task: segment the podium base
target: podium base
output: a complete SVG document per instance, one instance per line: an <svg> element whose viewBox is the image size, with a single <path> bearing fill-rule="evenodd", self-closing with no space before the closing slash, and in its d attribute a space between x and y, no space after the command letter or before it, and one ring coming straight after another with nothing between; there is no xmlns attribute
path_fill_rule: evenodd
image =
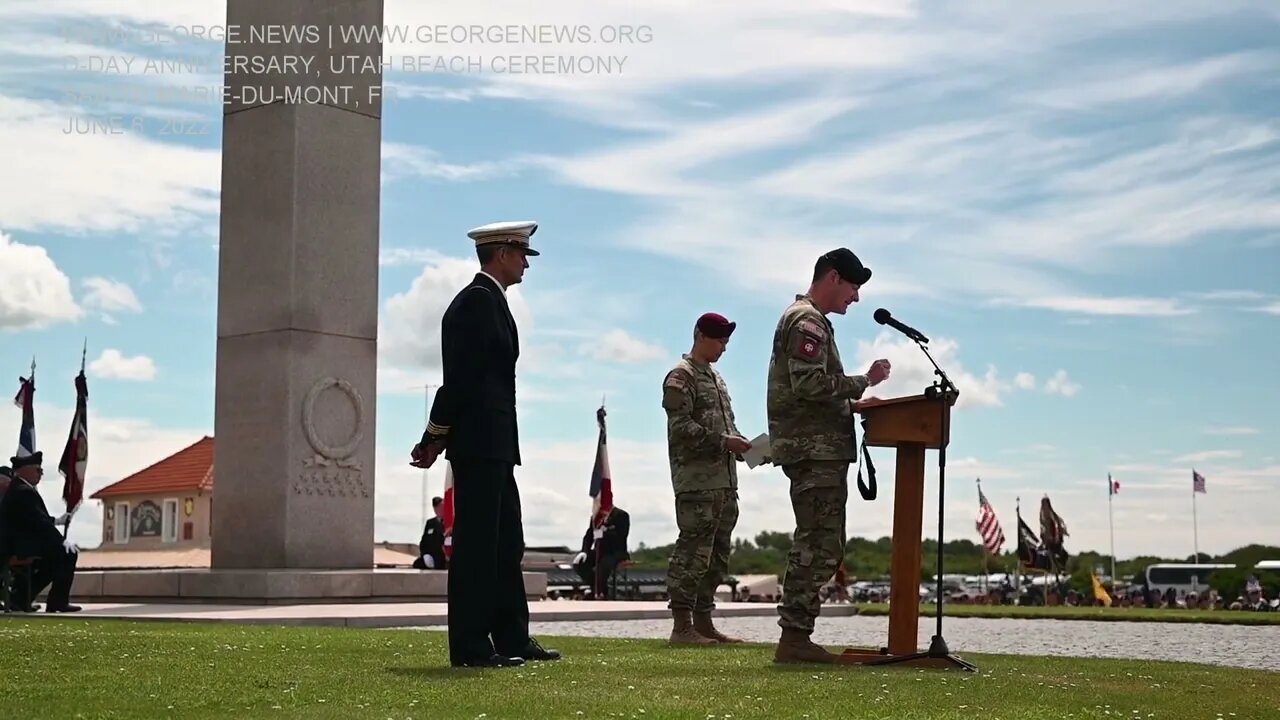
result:
<svg viewBox="0 0 1280 720"><path fill-rule="evenodd" d="M846 648L837 658L837 664L846 665L868 665L872 666L899 665L937 669L949 669L956 668L971 672L977 672L977 666L949 653L944 640L935 636L928 651L896 655L890 654L886 648L875 649L869 648Z"/></svg>

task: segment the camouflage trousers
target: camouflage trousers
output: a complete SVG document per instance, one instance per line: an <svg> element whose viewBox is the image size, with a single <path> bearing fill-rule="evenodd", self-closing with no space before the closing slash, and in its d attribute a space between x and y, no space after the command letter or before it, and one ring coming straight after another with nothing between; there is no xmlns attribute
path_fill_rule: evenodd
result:
<svg viewBox="0 0 1280 720"><path fill-rule="evenodd" d="M780 627L811 632L820 613L819 589L834 576L842 559L845 541L845 518L848 495L848 461L806 461L782 467L791 482L791 499L796 527L792 547L788 554L781 599L778 609Z"/></svg>
<svg viewBox="0 0 1280 720"><path fill-rule="evenodd" d="M675 495L676 517L679 534L669 561L667 584L670 609L708 612L714 609L714 593L728 573L732 534L739 517L738 496L736 489L720 489L682 492Z"/></svg>

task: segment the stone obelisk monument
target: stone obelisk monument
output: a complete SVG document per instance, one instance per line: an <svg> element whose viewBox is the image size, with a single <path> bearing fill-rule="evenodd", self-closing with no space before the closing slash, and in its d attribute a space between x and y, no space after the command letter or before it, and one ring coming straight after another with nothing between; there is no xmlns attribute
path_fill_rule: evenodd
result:
<svg viewBox="0 0 1280 720"><path fill-rule="evenodd" d="M381 28L384 0L227 0L227 16L216 361L214 490L211 564L215 569L371 569L373 552L376 365L382 85L380 41L351 37L351 28Z"/></svg>

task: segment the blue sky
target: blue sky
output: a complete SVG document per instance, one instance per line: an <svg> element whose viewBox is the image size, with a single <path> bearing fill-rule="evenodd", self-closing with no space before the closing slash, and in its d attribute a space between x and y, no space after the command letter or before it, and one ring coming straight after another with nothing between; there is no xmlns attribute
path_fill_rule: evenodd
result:
<svg viewBox="0 0 1280 720"><path fill-rule="evenodd" d="M541 255L512 297L526 350L519 370L525 465L519 472L530 544L576 544L588 517L595 406L607 395L617 500L634 515L633 543L666 544L675 537L658 386L665 371L688 347L693 319L711 309L740 323L721 365L744 433L764 431L764 378L777 314L805 287L815 255L840 245L852 248L876 272L859 305L833 323L850 371L887 356L896 370L877 396L915 394L930 382L931 366L914 345L869 318L881 306L931 337L931 351L962 389L948 461L947 536L973 538L978 476L1012 541L1017 497L1031 519L1046 492L1068 524L1070 550L1108 547L1107 473L1122 483L1114 502L1116 554L1191 554L1191 468L1206 474L1209 493L1198 497L1200 550L1213 553L1264 541L1279 509L1275 367L1280 355L1280 188L1274 171L1280 156L1280 11L1267 2L1044 2L1028 8L991 2L952 4L898 0L631 4L558 2L531 9L514 2L433 3L387 0L385 23L399 26L530 25L647 26L646 43L388 45L387 56L625 56L621 74L387 73L383 123L376 533L379 540L415 541L420 533L421 473L403 462L422 428L424 384L439 382L438 319L446 303L475 270L467 228L500 220L537 219ZM56 456L65 435L82 341L88 338L92 437L90 492L212 432L221 124L217 103L74 101L69 90L217 86L221 43L129 44L103 30L146 31L225 23L224 2L13 0L0 9L0 144L7 170L0 179L0 329L14 390L36 356L39 445ZM768 468L743 474L740 536L792 528L784 476ZM68 58L168 56L204 58L212 73L156 76L67 70ZM893 455L878 450L879 501L850 500L849 532L880 537L891 529ZM115 135L63 136L68 117L141 117L149 130ZM87 505L71 531L85 545L97 544L101 509ZM160 135L164 118L193 123L194 136ZM936 459L930 455L925 518L936 508ZM17 409L0 417L0 437L17 437ZM56 508L57 476L42 490Z"/></svg>

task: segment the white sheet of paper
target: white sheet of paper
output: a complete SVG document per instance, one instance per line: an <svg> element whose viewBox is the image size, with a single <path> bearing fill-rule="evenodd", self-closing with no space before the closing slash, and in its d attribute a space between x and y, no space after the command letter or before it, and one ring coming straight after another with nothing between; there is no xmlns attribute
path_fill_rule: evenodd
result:
<svg viewBox="0 0 1280 720"><path fill-rule="evenodd" d="M754 468L765 462L770 457L770 446L768 432L761 434L750 441L752 446L750 450L743 454L743 458L749 468Z"/></svg>

